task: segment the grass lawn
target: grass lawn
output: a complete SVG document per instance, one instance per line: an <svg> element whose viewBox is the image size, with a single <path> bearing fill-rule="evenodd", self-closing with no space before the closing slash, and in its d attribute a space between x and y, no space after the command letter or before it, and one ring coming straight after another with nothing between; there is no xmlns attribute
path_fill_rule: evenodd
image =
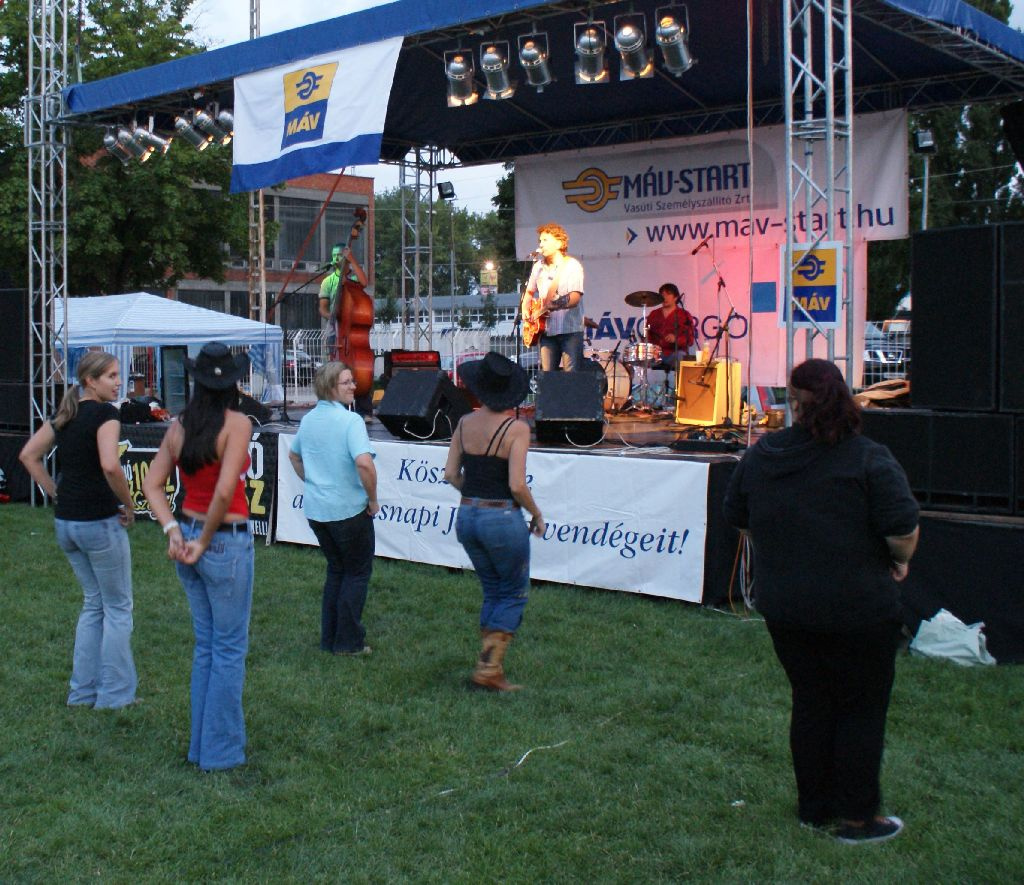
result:
<svg viewBox="0 0 1024 885"><path fill-rule="evenodd" d="M9 504L0 508L3 539L0 562L0 881L521 882L1024 882L1024 777L1022 773L1024 668L965 668L901 655L891 713L884 775L885 811L905 817L907 832L886 845L849 847L797 826L787 738L788 689L761 622L663 600L550 585L536 586L508 660L509 677L527 690L503 696L468 691L467 680L477 649L478 587L473 574L378 559L365 615L372 657L338 658L318 651L322 558L315 548L258 546L246 702L250 763L239 770L205 776L186 763L191 632L186 602L155 524L132 528L135 605L134 649L143 704L115 713L64 706L80 592L54 538L51 511Z"/></svg>

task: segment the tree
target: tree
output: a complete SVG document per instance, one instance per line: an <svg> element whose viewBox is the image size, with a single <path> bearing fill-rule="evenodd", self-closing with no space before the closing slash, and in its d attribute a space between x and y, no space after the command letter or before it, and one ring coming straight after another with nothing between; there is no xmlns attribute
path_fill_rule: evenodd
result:
<svg viewBox="0 0 1024 885"><path fill-rule="evenodd" d="M92 294L144 288L170 288L187 273L220 281L224 275L224 243L241 252L246 249L246 196L227 194L230 171L230 151L214 147L200 154L180 143L144 164L133 162L126 167L102 148L103 129L85 126L72 129L66 164L68 207L68 283L71 294ZM184 20L193 0L89 0L79 31L68 42L79 47L84 79L92 80L202 51ZM18 286L26 283L26 225L27 205L21 103L26 91L27 0L12 0L0 8L0 114L0 267L9 267Z"/></svg>
<svg viewBox="0 0 1024 885"><path fill-rule="evenodd" d="M487 329L492 329L496 326L498 319L498 315L496 299L493 292L489 291L483 300L482 309L482 326Z"/></svg>
<svg viewBox="0 0 1024 885"><path fill-rule="evenodd" d="M1024 177L1019 172L1009 145L1002 135L999 107L991 105L970 105L938 109L909 116L909 139L917 129L931 129L938 151L930 157L928 228L991 223L1024 218ZM891 316L897 301L910 290L910 241L903 240L872 243L868 247L868 318L879 319ZM911 152L910 222L913 230L920 230L923 196L923 157ZM1011 6L1009 0L972 0L972 5L1001 21L1008 21Z"/></svg>
<svg viewBox="0 0 1024 885"><path fill-rule="evenodd" d="M517 259L515 247L515 225L514 168L512 163L505 163L506 174L498 180L496 193L491 202L495 206L495 210L482 217L480 222L479 233L482 248L486 257L493 261L498 269L498 288L501 293L515 290L517 280L521 280L528 273Z"/></svg>

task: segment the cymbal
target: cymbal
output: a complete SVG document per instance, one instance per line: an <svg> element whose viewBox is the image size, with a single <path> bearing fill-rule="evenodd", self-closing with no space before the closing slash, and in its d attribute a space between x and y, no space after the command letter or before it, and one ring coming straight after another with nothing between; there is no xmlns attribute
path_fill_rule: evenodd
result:
<svg viewBox="0 0 1024 885"><path fill-rule="evenodd" d="M661 296L656 292L644 290L638 290L626 295L624 300L626 304L636 308L651 307L661 304L662 300Z"/></svg>

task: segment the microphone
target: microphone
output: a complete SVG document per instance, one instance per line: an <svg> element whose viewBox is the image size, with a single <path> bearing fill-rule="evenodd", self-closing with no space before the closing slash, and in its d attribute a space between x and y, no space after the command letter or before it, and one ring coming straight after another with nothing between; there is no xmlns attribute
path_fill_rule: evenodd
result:
<svg viewBox="0 0 1024 885"><path fill-rule="evenodd" d="M706 388L710 388L710 384L698 377L699 378L691 379L689 383Z"/></svg>
<svg viewBox="0 0 1024 885"><path fill-rule="evenodd" d="M533 261L537 261L541 256L541 250L538 248L528 253L527 260Z"/></svg>
<svg viewBox="0 0 1024 885"><path fill-rule="evenodd" d="M691 252L691 255L696 255L700 250L708 245L709 240L714 239L713 235L708 234Z"/></svg>

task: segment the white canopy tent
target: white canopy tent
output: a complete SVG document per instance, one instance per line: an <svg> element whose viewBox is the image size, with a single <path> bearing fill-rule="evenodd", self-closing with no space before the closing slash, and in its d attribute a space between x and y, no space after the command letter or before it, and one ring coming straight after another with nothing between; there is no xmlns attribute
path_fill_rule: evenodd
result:
<svg viewBox="0 0 1024 885"><path fill-rule="evenodd" d="M68 369L72 373L82 352L89 347L100 347L117 356L122 366L122 396L128 396L128 377L133 347L185 346L193 357L206 342L215 341L231 346L247 346L252 365L252 393L263 401L281 397L280 377L283 335L281 327L202 308L143 292L126 294L68 299L67 324L69 354ZM57 299L54 320L58 341L65 320L64 299Z"/></svg>

